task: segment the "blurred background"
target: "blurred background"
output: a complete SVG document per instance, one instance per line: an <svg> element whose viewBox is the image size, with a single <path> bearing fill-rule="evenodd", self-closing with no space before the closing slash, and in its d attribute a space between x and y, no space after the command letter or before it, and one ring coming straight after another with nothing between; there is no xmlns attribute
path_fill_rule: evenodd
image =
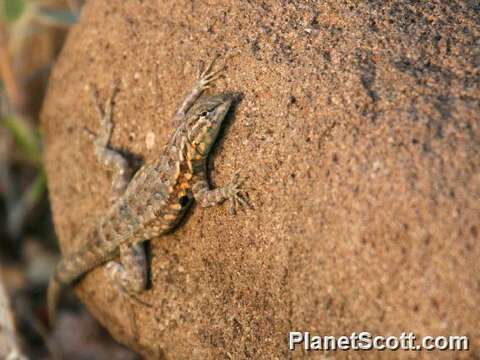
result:
<svg viewBox="0 0 480 360"><path fill-rule="evenodd" d="M50 212L45 177L42 164L42 137L39 116L43 99L47 89L49 75L70 28L77 22L83 4L82 0L0 0L0 112L0 352L0 359L99 359L132 359L137 358L134 354L115 343L81 307L75 302L71 293L67 294L64 308L59 315L59 320L53 332L48 329L46 321L45 292L49 276L57 262L59 254Z"/></svg>

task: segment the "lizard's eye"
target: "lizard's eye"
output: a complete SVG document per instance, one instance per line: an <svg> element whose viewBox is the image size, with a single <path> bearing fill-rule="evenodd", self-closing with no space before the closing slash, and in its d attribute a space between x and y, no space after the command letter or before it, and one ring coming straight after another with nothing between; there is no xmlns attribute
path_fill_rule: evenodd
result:
<svg viewBox="0 0 480 360"><path fill-rule="evenodd" d="M206 116L210 113L208 111L204 111L200 113L200 117L208 117Z"/></svg>

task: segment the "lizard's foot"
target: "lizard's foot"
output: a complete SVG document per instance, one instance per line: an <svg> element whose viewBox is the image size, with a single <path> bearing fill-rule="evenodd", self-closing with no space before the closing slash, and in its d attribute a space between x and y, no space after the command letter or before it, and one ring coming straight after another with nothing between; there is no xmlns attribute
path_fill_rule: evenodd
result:
<svg viewBox="0 0 480 360"><path fill-rule="evenodd" d="M219 78L222 74L224 70L224 66L219 69L215 70L213 68L216 61L219 57L219 55L216 55L205 69L203 66L199 66L198 76L195 84L192 89L188 92L175 114L176 127L178 122L180 123L185 120L186 114L188 110L192 107L204 91L212 86L212 83Z"/></svg>
<svg viewBox="0 0 480 360"><path fill-rule="evenodd" d="M125 246L120 249L122 261L124 265L115 261L111 261L106 264L106 269L111 281L119 292L123 304L127 305L127 300L131 300L135 303L149 308L153 306L145 302L138 297L138 294L145 290L147 278L145 263L145 254L141 244L137 244L132 246ZM131 332L136 338L138 334L135 313L132 308L128 313Z"/></svg>
<svg viewBox="0 0 480 360"><path fill-rule="evenodd" d="M119 87L118 81L111 83L109 95L103 107L100 103L98 89L92 84L89 85L90 93L91 98L97 112L100 123L100 131L97 140L101 139L104 146L107 145L111 135L112 127L113 129L112 117L113 101L115 96L118 91Z"/></svg>
<svg viewBox="0 0 480 360"><path fill-rule="evenodd" d="M239 175L236 173L232 182L228 185L211 190L208 187L206 180L200 181L198 184L194 185L194 199L203 207L209 207L217 205L227 200L232 200L230 211L231 213L235 214L239 205L244 208L248 207L252 209L252 207L245 192L241 188L244 180L240 180Z"/></svg>
<svg viewBox="0 0 480 360"><path fill-rule="evenodd" d="M245 208L253 208L246 194L242 189L242 186L245 180L240 178L239 174L235 174L233 181L225 187L224 186L225 196L227 199L232 201L230 209L230 214L236 214L238 207Z"/></svg>
<svg viewBox="0 0 480 360"><path fill-rule="evenodd" d="M199 67L199 71L197 85L199 90L203 91L211 87L211 84L220 77L221 77L225 68L223 65L220 69L214 70L213 67L217 60L220 56L217 54L205 69L201 69L204 67Z"/></svg>

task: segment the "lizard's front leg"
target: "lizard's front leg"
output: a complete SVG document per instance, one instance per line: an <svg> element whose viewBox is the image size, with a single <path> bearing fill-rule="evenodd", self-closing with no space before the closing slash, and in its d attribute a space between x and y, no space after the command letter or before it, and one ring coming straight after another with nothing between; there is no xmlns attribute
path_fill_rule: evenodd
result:
<svg viewBox="0 0 480 360"><path fill-rule="evenodd" d="M220 77L224 69L223 67L217 70L213 70L214 65L219 56L220 55L216 55L205 69L199 69L198 79L196 83L190 91L185 97L182 103L176 112L174 118L176 122L180 122L185 119L185 116L187 112L192 106L204 91L210 87L212 82L213 82Z"/></svg>
<svg viewBox="0 0 480 360"><path fill-rule="evenodd" d="M91 96L97 112L100 124L100 129L97 136L92 136L95 154L98 162L105 166L115 169L113 176L112 183L112 188L113 196L112 201L123 193L131 179L133 172L126 159L123 155L113 149L109 148L109 144L113 128L112 115L113 117L113 100L118 88L116 84L112 84L110 93L103 109L100 103L98 93L91 86Z"/></svg>
<svg viewBox="0 0 480 360"><path fill-rule="evenodd" d="M232 204L231 211L234 213L239 205L246 207L252 207L248 200L248 199L243 196L241 188L242 182L236 174L234 180L228 185L214 189L210 189L208 183L205 173L203 171L196 175L192 190L195 200L203 207L208 207L217 205L227 200L231 200Z"/></svg>
<svg viewBox="0 0 480 360"><path fill-rule="evenodd" d="M115 261L111 261L107 263L106 268L109 276L113 283L117 285L121 292L131 296L139 293L145 290L147 285L147 262L143 243L139 243L132 245L125 245L120 247L120 263Z"/></svg>

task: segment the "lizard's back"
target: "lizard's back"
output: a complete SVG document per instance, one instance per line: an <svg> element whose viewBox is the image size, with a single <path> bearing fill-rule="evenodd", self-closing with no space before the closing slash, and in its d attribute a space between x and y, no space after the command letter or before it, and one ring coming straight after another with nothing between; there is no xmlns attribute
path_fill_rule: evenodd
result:
<svg viewBox="0 0 480 360"><path fill-rule="evenodd" d="M189 188L190 184L181 178L188 172L187 160L180 156L179 146L168 146L167 151L159 160L141 167L132 179L124 193L114 204L98 226L101 241L114 243L113 247L149 239L171 230L178 222L186 209L192 198ZM185 193L185 202L180 205L178 199ZM173 135L172 143L177 142L178 136Z"/></svg>

